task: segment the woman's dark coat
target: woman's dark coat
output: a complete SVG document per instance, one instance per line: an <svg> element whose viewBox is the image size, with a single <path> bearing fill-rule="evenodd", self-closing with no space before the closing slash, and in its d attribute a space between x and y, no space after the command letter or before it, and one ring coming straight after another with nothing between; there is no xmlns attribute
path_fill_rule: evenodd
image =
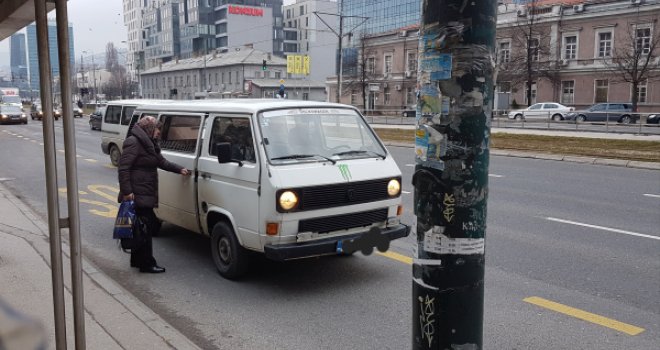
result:
<svg viewBox="0 0 660 350"><path fill-rule="evenodd" d="M131 135L124 141L122 154L119 161L118 176L119 180L120 190L118 201L121 202L124 195L134 194L134 202L137 207L150 208L158 207L158 177L157 168L177 173L180 173L183 167L168 161L161 154L160 149L150 138L143 129L136 125L131 131Z"/></svg>

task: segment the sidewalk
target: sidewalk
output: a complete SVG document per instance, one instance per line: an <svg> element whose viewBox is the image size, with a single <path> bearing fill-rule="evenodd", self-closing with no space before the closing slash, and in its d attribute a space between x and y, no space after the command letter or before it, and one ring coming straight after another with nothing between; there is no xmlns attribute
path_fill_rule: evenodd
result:
<svg viewBox="0 0 660 350"><path fill-rule="evenodd" d="M35 213L9 192L0 181L0 265L0 298L14 309L40 321L45 331L49 349L55 348L52 284L50 266L50 247L47 235L47 226ZM85 310L86 343L88 349L201 349L162 319L153 311L95 267L88 260L83 259L83 279ZM69 256L69 248L65 241L62 247L63 251L67 332L67 345L70 349L74 348L73 316Z"/></svg>
<svg viewBox="0 0 660 350"><path fill-rule="evenodd" d="M491 155L561 161L565 161L589 164L594 164L656 170L660 170L660 163L604 158L565 155L524 151L491 149ZM532 135L539 135L565 137L574 137L595 138L617 140L656 141L660 141L660 135L648 135L626 134L591 132L583 132L513 128L491 128L491 134L502 133ZM369 124L375 129L391 129L414 130L416 125ZM409 142L393 142L384 140L386 146L410 147L414 147L413 139Z"/></svg>

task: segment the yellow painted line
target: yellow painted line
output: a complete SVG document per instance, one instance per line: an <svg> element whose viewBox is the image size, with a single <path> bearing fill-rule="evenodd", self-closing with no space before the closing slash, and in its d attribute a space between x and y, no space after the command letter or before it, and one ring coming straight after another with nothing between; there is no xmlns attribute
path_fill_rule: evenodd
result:
<svg viewBox="0 0 660 350"><path fill-rule="evenodd" d="M112 169L116 169L116 167L111 164L105 164L104 167Z"/></svg>
<svg viewBox="0 0 660 350"><path fill-rule="evenodd" d="M396 253L391 251L388 251L384 253L378 252L375 253L377 254L394 260L410 265L412 265L413 259L407 256Z"/></svg>
<svg viewBox="0 0 660 350"><path fill-rule="evenodd" d="M86 161L94 163L98 162L97 160L93 159L83 159Z"/></svg>
<svg viewBox="0 0 660 350"><path fill-rule="evenodd" d="M633 336L639 334L645 330L645 329L621 322L602 316L554 302L540 297L530 297L523 299L523 301L557 312L599 325L619 331Z"/></svg>
<svg viewBox="0 0 660 350"><path fill-rule="evenodd" d="M58 150L58 152L62 153L66 153L65 152L64 150Z"/></svg>

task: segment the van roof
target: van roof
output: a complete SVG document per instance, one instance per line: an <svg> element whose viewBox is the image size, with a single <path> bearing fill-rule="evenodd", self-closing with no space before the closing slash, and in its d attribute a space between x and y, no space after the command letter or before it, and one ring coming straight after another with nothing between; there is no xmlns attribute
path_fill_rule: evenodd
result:
<svg viewBox="0 0 660 350"><path fill-rule="evenodd" d="M168 100L163 104L159 102L139 105L139 109L144 110L161 110L165 108L172 111L191 112L232 112L255 113L259 111L271 109L300 108L348 108L355 109L355 107L348 105L335 103L311 101L272 99L219 99L217 100L194 100L176 101Z"/></svg>
<svg viewBox="0 0 660 350"><path fill-rule="evenodd" d="M107 105L135 105L135 106L147 104L167 103L174 102L171 100L147 99L126 99L124 100L117 100L109 101L108 100Z"/></svg>

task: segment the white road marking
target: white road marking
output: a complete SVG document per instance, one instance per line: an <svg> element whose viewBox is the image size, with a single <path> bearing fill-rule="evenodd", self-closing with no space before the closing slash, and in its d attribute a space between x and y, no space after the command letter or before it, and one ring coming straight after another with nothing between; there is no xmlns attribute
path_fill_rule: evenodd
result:
<svg viewBox="0 0 660 350"><path fill-rule="evenodd" d="M0 182L15 180L15 178L0 178Z"/></svg>
<svg viewBox="0 0 660 350"><path fill-rule="evenodd" d="M656 240L660 240L660 237L651 235L638 233L619 229L583 223L567 220L560 219L551 217L546 217L547 220L568 224L585 227L591 228L623 234L645 238L655 239Z"/></svg>
<svg viewBox="0 0 660 350"><path fill-rule="evenodd" d="M403 194L409 194L412 192L406 191L402 191Z"/></svg>
<svg viewBox="0 0 660 350"><path fill-rule="evenodd" d="M84 159L85 161L94 163L98 162L97 160L93 159Z"/></svg>
<svg viewBox="0 0 660 350"><path fill-rule="evenodd" d="M660 198L660 195L652 194L642 194L645 196L655 198Z"/></svg>
<svg viewBox="0 0 660 350"><path fill-rule="evenodd" d="M503 175L493 174L489 174L489 177L500 178L504 177Z"/></svg>
<svg viewBox="0 0 660 350"><path fill-rule="evenodd" d="M414 164L405 164L406 167L413 167L416 165Z"/></svg>

